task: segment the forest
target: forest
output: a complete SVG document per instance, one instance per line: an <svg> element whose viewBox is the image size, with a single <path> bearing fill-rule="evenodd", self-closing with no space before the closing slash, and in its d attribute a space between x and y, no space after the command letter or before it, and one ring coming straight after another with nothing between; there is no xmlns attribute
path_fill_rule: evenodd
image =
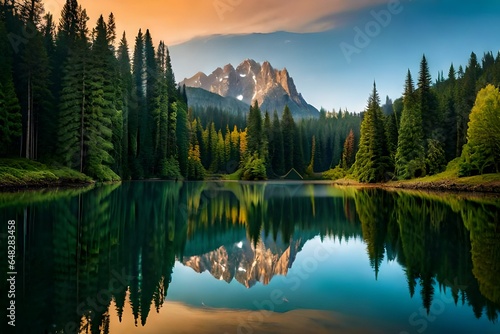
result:
<svg viewBox="0 0 500 334"><path fill-rule="evenodd" d="M1 0L0 15L0 158L22 158L40 162L53 167L70 168L101 181L159 178L196 180L230 174L233 178L251 180L280 178L294 169L303 178L341 178L349 175L363 182L382 182L395 179L406 179L435 174L445 170L447 163L458 158L459 175L469 175L499 172L500 156L500 94L497 88L500 84L500 54L484 53L481 63L473 52L466 67L451 65L447 77L441 72L433 83L425 55L421 62L416 87L411 72L407 73L403 96L393 101L387 97L385 104L381 104L375 84L365 111L359 114L345 110L331 111L321 110L317 118L295 120L289 109L268 111L260 109L256 102L246 116L228 111L200 107L190 108L185 88L176 83L168 47L161 40L155 48L151 32L139 30L131 47L124 33L118 38L114 14L99 18L95 24L90 23L85 9L75 0L66 0L57 23L51 13L45 13L42 0Z"/></svg>

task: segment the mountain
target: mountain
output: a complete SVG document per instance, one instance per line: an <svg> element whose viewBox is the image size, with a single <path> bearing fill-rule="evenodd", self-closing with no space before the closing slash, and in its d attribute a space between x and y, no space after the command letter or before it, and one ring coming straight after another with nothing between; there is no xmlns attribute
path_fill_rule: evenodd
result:
<svg viewBox="0 0 500 334"><path fill-rule="evenodd" d="M248 106L257 100L262 111L268 110L271 114L276 109L280 115L287 104L294 117L300 118L307 117L315 117L319 116L318 110L314 107L308 104L302 96L297 90L293 80L286 69L278 70L273 68L269 62L265 61L262 65L251 59L246 59L235 68L230 64L224 66L224 68L218 68L209 75L199 72L189 79L185 79L179 84L189 87L201 88L205 90L219 95L223 97L229 97L234 98L244 103ZM201 101L201 98L195 94L190 97L195 101ZM198 91L191 91L191 93L199 93Z"/></svg>
<svg viewBox="0 0 500 334"><path fill-rule="evenodd" d="M292 237L287 244L279 241L275 241L270 237L264 237L255 244L244 237L238 242L223 245L207 253L200 255L184 255L181 261L184 265L190 267L197 272L200 273L207 271L211 273L214 278L228 282L228 283L235 279L241 284L248 288L252 288L258 281L267 286L275 275L287 275L289 267L291 268L296 256L301 250L308 238L300 237Z"/></svg>

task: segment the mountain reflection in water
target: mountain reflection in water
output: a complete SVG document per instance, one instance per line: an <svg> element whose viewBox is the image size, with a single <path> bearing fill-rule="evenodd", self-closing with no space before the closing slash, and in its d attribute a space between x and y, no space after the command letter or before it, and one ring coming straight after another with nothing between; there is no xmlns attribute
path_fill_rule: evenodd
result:
<svg viewBox="0 0 500 334"><path fill-rule="evenodd" d="M249 327L257 332L298 332L320 322L326 332L337 329L343 332L371 332L355 323L362 312L371 325L371 331L396 331L409 328L415 332L427 326L435 325L435 331L448 329L447 325L459 328L478 328L483 331L498 330L498 316L500 309L500 202L495 198L464 199L457 195L445 195L336 188L325 184L279 183L131 182L86 190L0 194L0 220L17 220L18 266L18 333L125 333L130 326L147 333L156 332L155 326L167 326L166 315L180 327L171 327L171 332L187 331L198 319L213 318L214 332L241 330L247 322L234 320L268 316ZM406 293L389 300L392 306L376 307L385 301L369 299L377 292L376 287L357 301L355 295L332 300L328 280L350 277L348 272L333 268L333 260L315 263L316 269L300 280L302 284L289 303L286 295L280 296L280 307L264 314L256 301L264 294L283 290L284 285L314 252L305 248L323 243L344 251L348 245L361 245L371 273L370 284L405 285ZM435 323L429 320L446 297L453 302ZM194 303L190 292L202 285L208 299ZM368 279L359 274L343 284L356 284L359 291L366 288L353 280ZM397 270L402 276L394 281L380 276ZM462 314L473 315L474 321L460 319ZM332 259L341 259L342 251L330 254ZM344 265L361 270L359 262ZM457 318L456 323L444 323L448 317ZM335 286L339 294L349 286ZM6 236L6 224L2 224L1 234ZM398 308L405 310L401 316L396 316ZM412 311L417 311L418 318L412 319Z"/></svg>

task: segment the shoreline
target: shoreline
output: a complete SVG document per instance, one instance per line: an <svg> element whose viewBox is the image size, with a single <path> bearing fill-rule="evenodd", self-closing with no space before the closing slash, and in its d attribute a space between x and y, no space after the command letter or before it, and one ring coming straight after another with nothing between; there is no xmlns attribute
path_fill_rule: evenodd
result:
<svg viewBox="0 0 500 334"><path fill-rule="evenodd" d="M70 189L76 189L88 187L96 184L96 181L82 182L67 181L61 180L56 181L58 182L46 183L42 182L38 183L14 184L0 184L0 193L11 193L29 191L45 190Z"/></svg>
<svg viewBox="0 0 500 334"><path fill-rule="evenodd" d="M421 191L425 191L443 193L470 193L495 194L500 195L500 182L469 183L463 182L458 182L452 179L445 179L438 181L425 181L417 179L405 181L390 181L386 183L363 183L353 180L343 179L332 181L332 184L340 186L347 186L361 188L372 188L397 191L395 190Z"/></svg>
<svg viewBox="0 0 500 334"><path fill-rule="evenodd" d="M424 191L442 193L471 193L492 194L500 195L500 182L489 182L473 184L462 182L456 182L455 180L427 181L419 181L419 179L404 181L390 181L386 183L362 183L355 180L347 179L340 179L338 180L311 180L295 181L277 180L255 181L212 180L194 181L197 182L241 182L245 183L264 182L320 184L328 184L345 187L381 189L391 191L403 190ZM78 182L74 180L58 180L55 182L40 182L20 184L4 184L0 183L0 193L7 193L27 191L65 189L76 189L101 184L94 181ZM146 179L142 180L119 181L121 182L144 181L169 181L167 180Z"/></svg>

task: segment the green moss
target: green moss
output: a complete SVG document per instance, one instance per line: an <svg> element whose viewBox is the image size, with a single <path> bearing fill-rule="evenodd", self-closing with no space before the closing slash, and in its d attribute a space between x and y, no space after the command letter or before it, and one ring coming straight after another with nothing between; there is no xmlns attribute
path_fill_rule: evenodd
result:
<svg viewBox="0 0 500 334"><path fill-rule="evenodd" d="M44 164L26 159L19 158L17 159L0 159L0 187L33 186L45 186L57 184L61 185L68 184L76 184L89 183L93 182L91 178L83 174L66 167L52 166L48 166Z"/></svg>
<svg viewBox="0 0 500 334"><path fill-rule="evenodd" d="M238 169L237 171L233 173L226 176L225 179L230 180L236 181L241 179L241 176L243 171L242 169Z"/></svg>

